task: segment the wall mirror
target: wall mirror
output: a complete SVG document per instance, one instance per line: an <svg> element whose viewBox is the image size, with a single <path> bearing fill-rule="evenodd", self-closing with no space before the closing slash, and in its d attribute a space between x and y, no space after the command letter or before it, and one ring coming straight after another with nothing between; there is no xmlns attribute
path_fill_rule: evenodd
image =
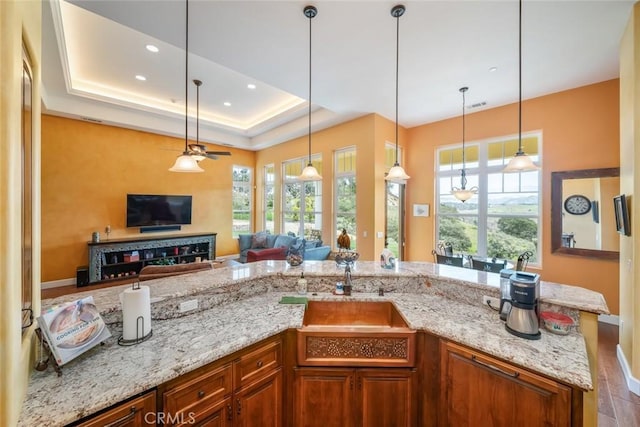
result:
<svg viewBox="0 0 640 427"><path fill-rule="evenodd" d="M617 233L613 199L620 192L619 168L602 168L581 170L552 172L551 212L552 252L572 255L592 257L603 259L619 259L619 234Z"/></svg>

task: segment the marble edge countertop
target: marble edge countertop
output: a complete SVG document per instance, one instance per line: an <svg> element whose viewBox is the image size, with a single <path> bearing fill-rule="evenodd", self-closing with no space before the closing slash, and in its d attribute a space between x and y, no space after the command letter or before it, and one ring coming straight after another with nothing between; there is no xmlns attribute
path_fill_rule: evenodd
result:
<svg viewBox="0 0 640 427"><path fill-rule="evenodd" d="M301 327L304 306L277 304L282 296L295 294L295 281L303 270L310 283L310 291L317 291L320 299L344 299L330 294L333 286L345 273L332 262L305 262L303 267L290 267L283 261L265 261L241 266L229 267L142 282L150 287L153 307L156 303L160 309L152 312L154 336L148 341L131 347L117 346L117 337L121 332L119 293L130 285L83 292L43 301L43 308L91 294L104 316L112 335L106 342L65 365L60 378L50 368L43 372L32 372L19 426L60 426L77 420L290 328ZM388 300L394 302L412 328L426 331L495 356L585 390L593 389L584 339L577 328L566 336L553 335L542 329L542 340L530 341L515 337L506 331L496 312L481 304L481 294L499 294L499 275L495 274L427 263L402 262L393 270L382 269L378 263L358 261L353 269L354 287L353 299ZM577 287L544 283L540 292L563 307L599 313L608 311L601 294ZM203 311L180 314L178 318L171 318L177 302L200 294ZM377 296L378 286L385 286L385 297ZM156 316L167 311L168 317Z"/></svg>
<svg viewBox="0 0 640 427"><path fill-rule="evenodd" d="M185 298L214 289L267 277L298 278L303 271L307 279L318 277L335 277L338 281L344 274L344 267L338 267L334 261L305 261L302 266L292 267L284 261L263 261L209 270L154 280L151 289L152 304L166 300ZM357 261L352 268L352 275L354 280L373 277L381 279L406 278L424 278L432 281L461 284L483 292L492 292L495 296L499 296L500 278L498 274L464 268L436 264L428 262L398 262L395 269L383 269L378 262L368 261ZM603 294L576 286L560 284L541 280L540 297L542 302L597 314L610 314ZM121 310L118 294L131 285L122 285L113 287L87 291L81 289L76 293L42 301L43 308L74 300L82 296L92 295L102 314ZM140 282L142 286L150 282Z"/></svg>

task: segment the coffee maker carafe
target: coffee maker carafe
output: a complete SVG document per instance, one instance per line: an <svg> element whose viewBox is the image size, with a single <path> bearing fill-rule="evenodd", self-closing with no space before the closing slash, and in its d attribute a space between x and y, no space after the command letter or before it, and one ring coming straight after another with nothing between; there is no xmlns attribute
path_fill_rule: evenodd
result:
<svg viewBox="0 0 640 427"><path fill-rule="evenodd" d="M539 282L540 278L538 274L523 272L517 272L511 275L510 280L511 308L507 316L505 327L507 331L519 337L532 340L540 339L539 322Z"/></svg>

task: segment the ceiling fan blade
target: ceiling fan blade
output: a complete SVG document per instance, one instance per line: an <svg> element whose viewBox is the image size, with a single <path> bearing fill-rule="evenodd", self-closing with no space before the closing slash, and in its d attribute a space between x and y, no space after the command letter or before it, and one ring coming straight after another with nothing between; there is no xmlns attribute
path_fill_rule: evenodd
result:
<svg viewBox="0 0 640 427"><path fill-rule="evenodd" d="M208 152L207 151L206 158L214 160L217 160L218 158L218 156L210 153Z"/></svg>
<svg viewBox="0 0 640 427"><path fill-rule="evenodd" d="M206 151L206 154L209 155L219 155L230 156L231 154L230 152L226 151Z"/></svg>

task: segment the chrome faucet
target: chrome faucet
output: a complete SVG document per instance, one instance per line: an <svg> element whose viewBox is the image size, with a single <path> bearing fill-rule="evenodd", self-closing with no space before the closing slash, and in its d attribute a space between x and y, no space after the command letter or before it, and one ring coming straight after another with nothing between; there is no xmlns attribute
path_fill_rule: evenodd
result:
<svg viewBox="0 0 640 427"><path fill-rule="evenodd" d="M350 263L346 263L345 270L344 292L345 297L346 296L350 296L352 288L351 273Z"/></svg>

